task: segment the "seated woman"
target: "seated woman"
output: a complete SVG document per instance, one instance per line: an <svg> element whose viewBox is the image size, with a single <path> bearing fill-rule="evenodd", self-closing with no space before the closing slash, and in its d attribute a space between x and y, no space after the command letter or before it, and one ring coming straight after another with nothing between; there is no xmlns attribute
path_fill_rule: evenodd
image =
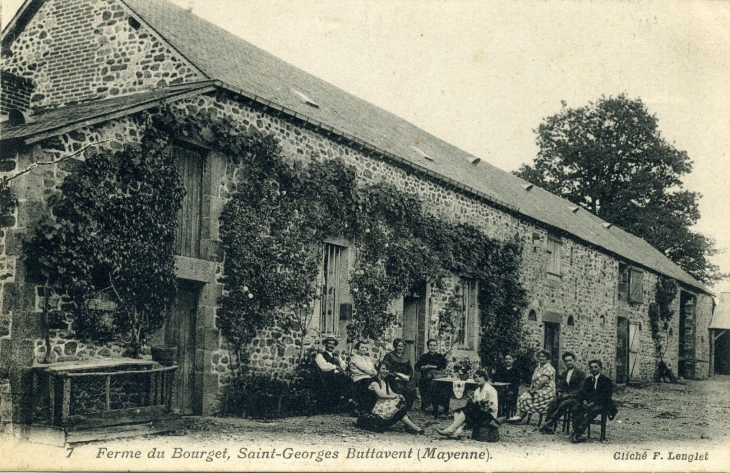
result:
<svg viewBox="0 0 730 473"><path fill-rule="evenodd" d="M474 392L472 398L468 400L466 405L462 408L454 410L454 421L445 429L436 431L441 435L453 438L462 438L464 425L468 424L473 427L481 424L493 422L497 425L496 420L498 409L498 393L492 386L487 383L488 378L487 371L480 369L474 373L474 380L478 386Z"/></svg>
<svg viewBox="0 0 730 473"><path fill-rule="evenodd" d="M539 365L535 370L533 374L530 390L522 394L517 401L517 414L508 420L511 422L520 422L527 423L528 419L527 414L546 412L547 405L555 398L555 371L553 367L549 362L550 358L550 353L544 350L538 352L537 358Z"/></svg>
<svg viewBox="0 0 730 473"><path fill-rule="evenodd" d="M426 411L428 405L432 403L432 392L431 394L432 381L437 373L446 368L447 364L446 358L441 354L436 351L438 345L437 341L433 339L428 339L427 344L428 352L422 355L418 360L415 366L416 370L420 371L419 385L419 389L421 397L421 411ZM437 414L438 407L434 402L434 413Z"/></svg>
<svg viewBox="0 0 730 473"><path fill-rule="evenodd" d="M416 390L413 381L413 369L411 360L405 353L405 343L401 338L396 338L393 342L394 351L389 352L384 356L383 360L389 363L391 375L389 381L392 388L395 392L404 396L408 411L411 408L416 397Z"/></svg>
<svg viewBox="0 0 730 473"><path fill-rule="evenodd" d="M403 395L395 393L389 385L390 367L388 363L383 360L377 368L377 377L371 378L367 393L363 400L362 409L356 422L357 426L370 431L383 432L400 420L406 425L406 431L415 434L424 434L424 429L413 423L407 416L407 410Z"/></svg>
<svg viewBox="0 0 730 473"><path fill-rule="evenodd" d="M355 346L356 354L352 355L350 362L350 372L353 383L353 400L358 404L358 409L361 409L364 400L367 394L368 388L373 378L377 376L377 371L375 367L375 361L368 355L369 351L369 345L367 341L359 341Z"/></svg>
<svg viewBox="0 0 730 473"><path fill-rule="evenodd" d="M522 379L522 374L520 370L514 366L514 357L508 353L504 355L504 364L498 367L494 374L493 379L494 382L509 383L509 385L505 391L502 408L505 415L513 415L516 406L519 389Z"/></svg>

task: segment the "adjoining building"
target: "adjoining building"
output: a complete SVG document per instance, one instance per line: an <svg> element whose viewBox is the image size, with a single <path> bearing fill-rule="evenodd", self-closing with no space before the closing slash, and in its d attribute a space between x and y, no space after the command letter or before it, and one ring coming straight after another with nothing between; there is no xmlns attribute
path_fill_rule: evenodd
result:
<svg viewBox="0 0 730 473"><path fill-rule="evenodd" d="M530 184L431 135L400 118L319 79L164 0L27 0L2 34L2 113L11 119L2 123L3 175L11 175L36 162L55 160L94 143L114 150L139 140L145 129L139 115L160 106L232 119L242 127L274 136L290 159L339 158L356 167L359 183L386 182L419 195L431 213L474 225L501 242L517 237L524 247L520 279L528 292L529 306L522 316L533 343L552 352L556 361L565 349L576 353L580 365L595 357L603 361L608 374L619 383L654 380L657 363L649 313L659 277L671 278L680 287L672 307L676 315L668 325L664 361L682 377L700 379L709 376L710 326L714 304L711 291L643 240L540 188ZM193 137L180 136L172 150L188 191L178 241L177 277L181 280L178 300L165 325L169 337L177 338L179 367L175 407L185 414L214 414L219 393L230 378L229 355L216 326L217 301L223 288L217 278L222 270L217 221L223 204L234 188L236 167L222 151ZM27 380L28 368L46 355L40 321L41 289L23 271L21 239L48 210L48 199L69 172L64 164L37 168L11 182L19 204L0 237L3 278L0 282L0 423L29 421L21 407L34 388ZM353 310L348 280L355 256L348 241L334 236L324 244L320 282L325 296L314 306L316 334L300 342L289 336L269 344L276 326L261 331L251 348L251 364L260 370L290 372L296 363L297 341L313 347L326 335L346 341L345 327ZM478 327L477 285L454 278L443 294L426 285L394 304L401 320L388 336L405 338L412 359L423 353L425 341L437 335L439 309L457 284L462 287L462 327ZM119 348L76 341L72 329L51 330L51 362L120 357ZM480 334L476 328L457 340L456 353L475 356Z"/></svg>

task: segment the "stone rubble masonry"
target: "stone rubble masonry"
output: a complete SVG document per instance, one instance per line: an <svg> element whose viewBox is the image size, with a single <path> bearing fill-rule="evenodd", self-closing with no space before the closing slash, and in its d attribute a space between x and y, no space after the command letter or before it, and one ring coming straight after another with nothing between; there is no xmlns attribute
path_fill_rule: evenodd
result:
<svg viewBox="0 0 730 473"><path fill-rule="evenodd" d="M154 88L191 82L206 79L203 74L161 40L153 30L140 23L123 3L113 0L47 0L11 45L3 69L17 76L32 79L37 87L29 100L32 107L52 107L128 94Z"/></svg>
<svg viewBox="0 0 730 473"><path fill-rule="evenodd" d="M609 375L615 377L616 341L616 318L621 314L641 325L637 381L651 381L656 364L647 307L653 299L657 275L645 270L643 281L644 303L619 303L618 298L618 259L594 247L575 240L569 235L553 235L561 237L561 275L547 275L547 245L550 228L517 214L511 213L374 155L365 154L294 119L278 115L225 91L212 95L200 96L172 104L192 114L204 110L211 118L230 117L243 132L254 130L277 137L286 156L299 160L340 158L356 168L359 184L387 182L404 191L417 193L432 214L451 221L468 222L480 227L488 236L502 241L517 239L524 247L520 279L528 292L529 307L523 315L529 344L542 347L544 334L543 317L560 318L560 349L576 352L581 367L591 358L601 358ZM52 107L126 94L207 78L143 24L136 21L126 6L116 0L47 0L12 45L2 70L35 83L35 89L29 100L31 107ZM48 210L47 202L72 167L71 161L54 166L39 168L11 182L19 202L13 221L0 232L0 267L11 275L0 282L0 380L12 377L13 366L26 366L46 353L36 305L35 282L26 280L24 267L14 263L21 254L21 239ZM217 394L229 380L237 362L227 352L227 344L215 328L215 314L222 287L219 280L204 284L198 309L198 328L195 379L203 414L214 413ZM47 161L78 151L83 146L107 140L102 146L117 151L127 143L140 142L143 125L133 117L125 117L92 127L84 127L18 153L0 173L14 172L40 160ZM204 258L215 262L218 279L223 270L217 223L223 205L236 188L242 168L233 164L231 157L213 151L208 155L212 193L204 213ZM287 374L295 367L301 342L307 351L321 348L321 336L315 329L302 342L300 334L286 333L278 326L262 329L250 347L252 368ZM119 347L80 343L69 329L55 331L51 340L51 356L54 361L97 356L119 356ZM711 296L698 293L696 342L698 359L706 359L709 348L708 326L712 310ZM431 289L427 338L438 338L438 313L455 289L453 279L442 292ZM675 301L676 315L670 325L673 331L664 360L677 371L679 302ZM380 356L391 349L390 341L403 333L400 322L390 328L375 348ZM706 365L698 364L697 377L707 376ZM394 309L402 315L402 300L394 302ZM536 310L537 321L528 321L529 310ZM340 348L344 352L348 346L342 333ZM22 383L18 387L18 396L25 394ZM566 324L571 315L575 325ZM319 327L317 316L311 326Z"/></svg>
<svg viewBox="0 0 730 473"><path fill-rule="evenodd" d="M547 312L561 313L561 350L575 351L582 366L591 358L603 359L608 375L615 376L616 337L616 319L619 309L617 290L619 261L606 254L564 236L562 240L562 273L559 278L548 278L546 249L548 230L417 176L405 169L391 165L377 158L366 156L342 143L332 141L307 128L298 126L237 100L228 93L222 92L214 96L202 96L175 103L173 107L184 107L190 114L205 109L213 116L233 118L243 131L254 129L274 136L280 140L283 152L294 159L330 158L339 157L355 167L360 184L383 181L391 183L403 190L417 193L431 212L442 217L478 225L490 236L503 240L516 237L524 246L521 279L528 291L530 305L524 316L527 333L534 346L541 346L544 328L540 318ZM38 159L49 160L70 154L88 144L108 140L103 146L115 150L127 143L138 142L143 132L141 123L131 116L90 128L83 128L48 141L17 157L20 169ZM66 175L68 167L62 163L52 168L30 173L19 179L19 225L6 231L7 238L16 239L47 211L47 199ZM260 331L249 348L251 368L283 374L291 373L298 361L301 334L286 333L279 327L269 327ZM217 336L217 331L205 330L205 349L201 349L196 364L196 383L209 389L217 378L216 394L204 393L202 401L210 413L215 409L215 395L225 387L238 364L228 352L223 337L215 343L207 342L208 335ZM641 324L638 380L652 380L656 363L647 310L654 297L655 274L644 272L644 303L625 306L629 319ZM119 347L84 344L74 340L71 331L57 330L51 338L51 361L80 359L97 356L121 356ZM210 221L216 222L225 201L235 189L242 168L233 165L231 157L212 152L213 168L219 168L217 193L211 201ZM427 337L438 338L438 314L454 290L457 279L450 279L442 292L431 287L431 303ZM199 318L206 320L207 327L214 328L216 300L223 290L219 283L205 284L210 292L199 308ZM4 306L3 314L26 312L35 305L34 298L12 297ZM391 349L391 339L401 336L402 326L398 322L375 348L381 356ZM10 286L15 288L13 294L33 293L36 286L24 283L16 273L16 282L3 284L4 291ZM32 339L32 358L41 359L46 349L39 332ZM314 331L304 341L305 352L320 347L321 336ZM664 359L673 367L677 366L676 334ZM6 256L19 257L19 244L5 244ZM711 307L711 301L698 306L698 318ZM532 308L538 313L537 321L527 321L527 314ZM347 352L346 340L342 334L340 349ZM672 321L674 333L678 333L678 317ZM574 317L575 325L567 326L568 316ZM212 239L217 238L217 230L213 224ZM319 327L319 321L316 316L311 327ZM220 264L216 273L223 274Z"/></svg>

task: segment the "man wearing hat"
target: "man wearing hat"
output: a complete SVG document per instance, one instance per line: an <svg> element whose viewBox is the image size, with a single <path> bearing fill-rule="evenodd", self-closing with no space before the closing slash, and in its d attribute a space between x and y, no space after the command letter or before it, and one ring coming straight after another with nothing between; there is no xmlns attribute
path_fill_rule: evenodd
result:
<svg viewBox="0 0 730 473"><path fill-rule="evenodd" d="M315 361L320 371L323 384L323 388L321 401L323 410L335 410L343 404L343 398L347 401L347 395L350 379L345 373L347 369L347 364L342 359L339 354L333 351L338 344L338 340L333 337L327 337L321 341L324 346L324 350L316 355Z"/></svg>

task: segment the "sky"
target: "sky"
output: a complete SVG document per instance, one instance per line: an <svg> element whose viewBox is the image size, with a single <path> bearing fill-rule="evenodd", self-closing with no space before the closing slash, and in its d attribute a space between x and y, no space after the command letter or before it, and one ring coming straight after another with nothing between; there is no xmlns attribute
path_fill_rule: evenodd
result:
<svg viewBox="0 0 730 473"><path fill-rule="evenodd" d="M170 0L296 66L409 121L436 136L509 172L531 162L537 153L534 131L543 119L560 111L562 100L570 107L581 107L602 97L625 93L631 98L641 98L651 113L656 115L662 135L678 149L686 151L694 164L693 172L684 178L685 188L703 194L700 204L702 218L694 229L713 238L724 253L712 258L722 271L730 274L730 158L730 2L708 1L599 1L381 0L302 0L298 1L202 0ZM4 28L23 0L2 0L2 23ZM716 292L730 291L730 279L713 287Z"/></svg>

